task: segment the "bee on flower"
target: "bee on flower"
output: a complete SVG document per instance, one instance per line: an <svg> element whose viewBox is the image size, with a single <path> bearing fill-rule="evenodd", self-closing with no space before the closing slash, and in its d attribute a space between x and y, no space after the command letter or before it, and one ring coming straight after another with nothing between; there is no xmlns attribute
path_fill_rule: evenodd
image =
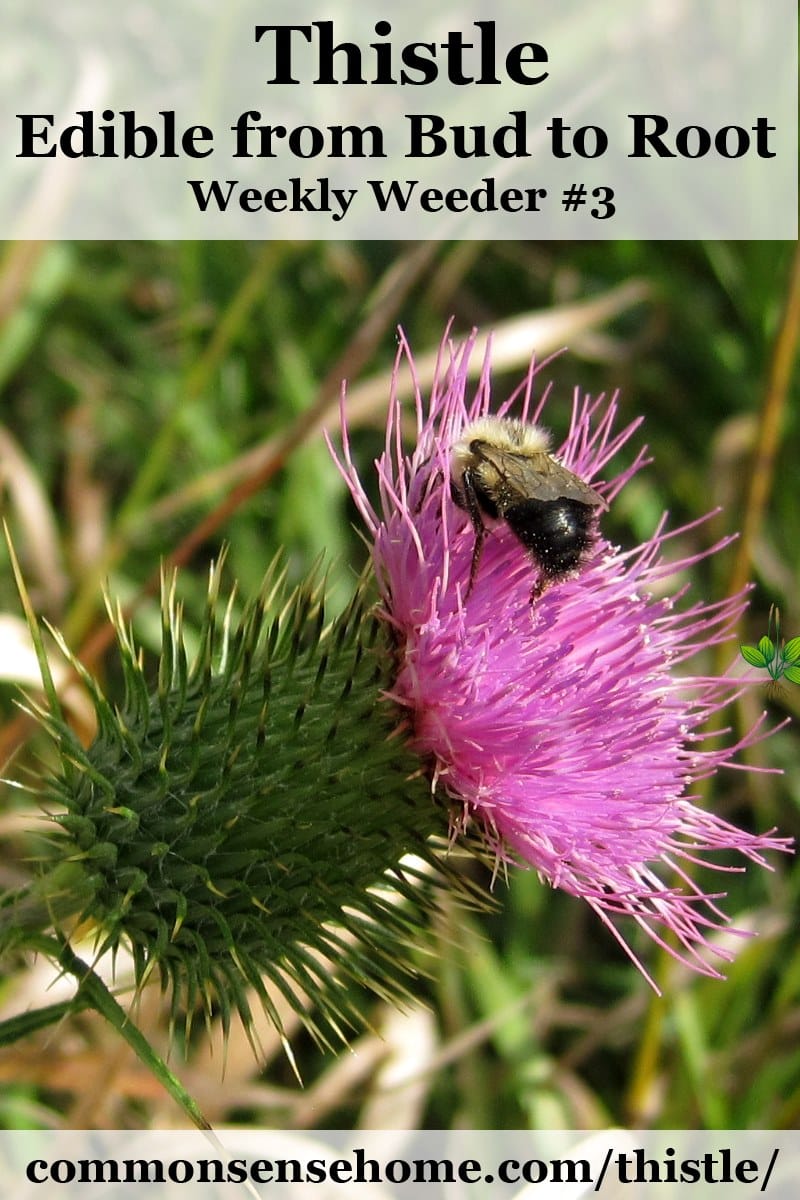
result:
<svg viewBox="0 0 800 1200"><path fill-rule="evenodd" d="M403 356L414 362L402 334L387 421L386 449L376 464L380 499L374 507L352 459L345 418L338 464L369 532L383 618L392 631L398 659L389 698L405 716L414 749L427 766L433 786L450 797L455 829L477 824L499 861L527 864L548 883L586 901L647 976L620 921L627 917L680 960L703 974L719 976L711 957L730 957L708 937L726 921L715 900L694 881L688 864L714 865L707 855L731 850L764 867L764 852L789 850L789 839L743 831L693 803L693 784L735 761L736 753L763 737L762 719L740 742L721 749L705 749L703 724L741 692L741 679L684 674L681 667L698 649L727 639L746 603L743 593L709 605L661 596L663 580L693 565L701 555L675 562L664 557L670 534L663 519L646 543L625 551L607 541L598 519L647 460L643 448L630 466L615 474L612 460L640 426L637 420L618 431L616 398L574 396L568 437L554 450L541 428L549 391L534 399L541 367L533 364L521 386L498 407L493 404L488 353L472 396L467 373L475 335L458 348L444 342L430 396L415 387L416 444L404 449L396 378Z"/></svg>

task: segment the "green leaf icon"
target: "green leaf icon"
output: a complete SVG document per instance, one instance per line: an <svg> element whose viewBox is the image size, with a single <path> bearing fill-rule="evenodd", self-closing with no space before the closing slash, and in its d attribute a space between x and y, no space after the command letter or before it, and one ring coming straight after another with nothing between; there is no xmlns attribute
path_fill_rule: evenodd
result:
<svg viewBox="0 0 800 1200"><path fill-rule="evenodd" d="M784 677L794 683L800 683L800 666L788 666L783 672Z"/></svg>
<svg viewBox="0 0 800 1200"><path fill-rule="evenodd" d="M751 666L759 668L764 668L768 665L768 661L760 649L753 645L745 644L740 646L740 652L745 661Z"/></svg>
<svg viewBox="0 0 800 1200"><path fill-rule="evenodd" d="M800 637L796 637L788 641L784 647L782 653L782 658L784 662L793 663L800 661Z"/></svg>
<svg viewBox="0 0 800 1200"><path fill-rule="evenodd" d="M772 662L776 654L776 648L774 642L767 636L763 636L758 643L758 649L763 656L766 664Z"/></svg>

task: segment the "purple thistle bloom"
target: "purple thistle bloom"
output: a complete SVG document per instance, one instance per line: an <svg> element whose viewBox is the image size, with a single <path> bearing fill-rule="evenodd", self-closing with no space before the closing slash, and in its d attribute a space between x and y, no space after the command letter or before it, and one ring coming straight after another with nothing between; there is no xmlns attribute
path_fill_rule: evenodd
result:
<svg viewBox="0 0 800 1200"><path fill-rule="evenodd" d="M748 833L695 806L687 793L695 781L733 763L734 753L762 738L761 721L736 746L704 751L703 723L740 693L742 680L677 674L675 669L698 649L726 639L746 603L743 593L712 605L675 606L685 588L671 598L653 598L654 585L697 562L702 554L667 564L661 552L670 535L663 519L648 542L624 552L600 536L578 574L551 585L531 604L537 566L504 521L493 523L468 595L474 533L468 514L455 504L450 491L450 449L465 426L491 410L489 354L472 401L467 398L467 368L475 336L458 349L444 341L430 398L426 403L415 380L417 443L410 456L402 447L397 375L403 356L414 371L410 349L402 338L394 372L384 452L377 464L381 512L374 511L353 464L344 415L340 468L369 531L384 617L395 633L398 669L389 697L407 713L414 748L429 765L432 779L461 808L455 826L478 820L500 862L519 856L552 885L586 900L648 977L614 922L629 916L680 961L707 975L720 976L703 952L732 957L706 940L708 932L724 926L725 916L693 880L684 864L709 865L705 852L734 850L765 867L762 851L789 849L789 839ZM647 461L644 449L629 468L609 479L603 470L640 424L639 420L615 434L616 399L580 397L576 391L569 435L555 457L610 502ZM532 365L525 381L497 411L537 423L548 397L532 402L534 378L545 364ZM679 879L678 887L661 882L658 867Z"/></svg>

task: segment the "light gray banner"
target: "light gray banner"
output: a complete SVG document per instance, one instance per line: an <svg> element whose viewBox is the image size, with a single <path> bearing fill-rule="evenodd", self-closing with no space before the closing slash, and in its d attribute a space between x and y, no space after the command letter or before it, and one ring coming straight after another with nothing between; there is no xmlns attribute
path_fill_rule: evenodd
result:
<svg viewBox="0 0 800 1200"><path fill-rule="evenodd" d="M7 0L0 60L3 163L0 178L0 235L9 238L431 238L795 238L797 233L797 0L536 0L443 0L441 4L291 0L241 0L223 6L213 0L140 0L120 7L92 0Z"/></svg>
<svg viewBox="0 0 800 1200"><path fill-rule="evenodd" d="M265 1196L294 1200L303 1198L358 1197L371 1200L410 1197L414 1200L455 1200L491 1196L500 1200L576 1200L593 1195L664 1200L674 1197L752 1197L760 1194L786 1200L795 1195L800 1171L800 1138L796 1133L764 1131L554 1131L296 1132L222 1130L215 1135L171 1130L144 1132L0 1132L0 1179L4 1194L22 1200L40 1196L102 1200L139 1194L151 1198Z"/></svg>

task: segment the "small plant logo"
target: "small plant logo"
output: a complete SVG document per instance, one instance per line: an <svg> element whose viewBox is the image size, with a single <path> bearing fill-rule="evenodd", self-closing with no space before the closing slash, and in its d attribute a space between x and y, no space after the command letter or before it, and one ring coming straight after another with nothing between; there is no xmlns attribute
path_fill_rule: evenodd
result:
<svg viewBox="0 0 800 1200"><path fill-rule="evenodd" d="M745 661L753 667L766 670L770 676L771 686L778 686L780 678L784 678L794 683L800 683L800 637L796 637L787 642L783 641L780 634L780 611L773 605L770 610L768 634L760 639L757 645L746 644L740 645L740 652Z"/></svg>

